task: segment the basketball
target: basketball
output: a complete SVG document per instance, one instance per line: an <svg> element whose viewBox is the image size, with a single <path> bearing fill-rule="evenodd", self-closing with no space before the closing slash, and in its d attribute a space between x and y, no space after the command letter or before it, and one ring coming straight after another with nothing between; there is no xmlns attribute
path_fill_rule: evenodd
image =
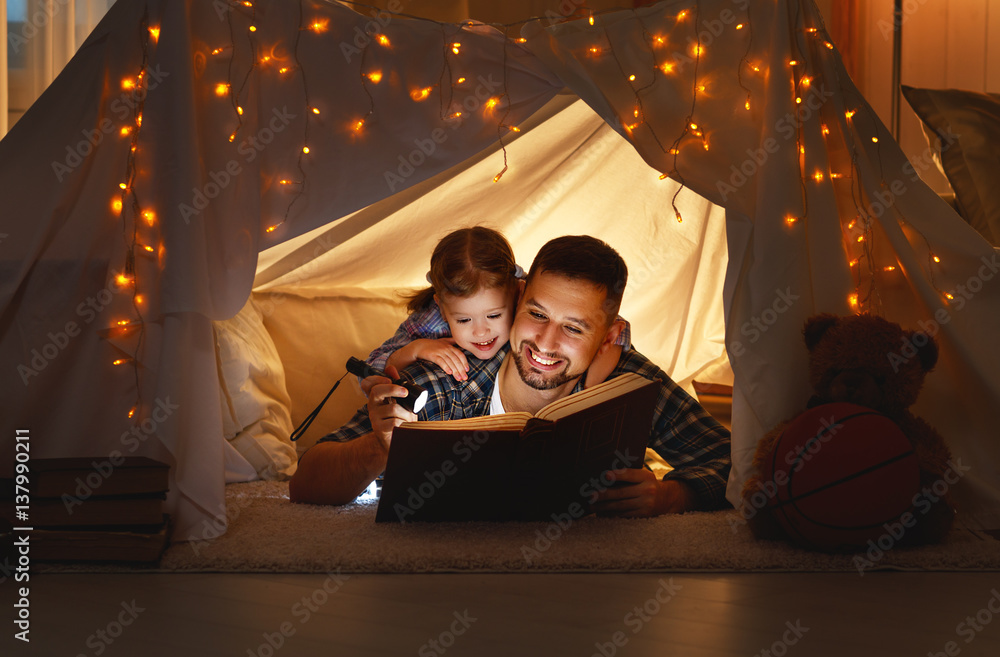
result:
<svg viewBox="0 0 1000 657"><path fill-rule="evenodd" d="M848 403L832 403L813 408L796 417L784 430L760 476L772 492L768 507L793 540L804 547L826 551L859 550L888 531L885 525L898 522L901 515L911 510L914 497L919 493L919 467L912 445L896 424L886 416L866 407Z"/></svg>

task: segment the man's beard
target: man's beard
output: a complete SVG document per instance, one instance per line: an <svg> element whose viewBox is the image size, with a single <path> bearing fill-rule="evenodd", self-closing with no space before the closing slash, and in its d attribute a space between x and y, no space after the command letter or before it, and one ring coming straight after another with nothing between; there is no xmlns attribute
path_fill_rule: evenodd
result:
<svg viewBox="0 0 1000 657"><path fill-rule="evenodd" d="M510 351L518 371L519 376L526 385L537 390L548 390L557 388L578 377L583 373L573 374L569 373L572 363L569 359L558 357L549 358L552 360L563 360L564 366L562 370L557 372L545 373L532 369L530 356L525 358L521 349L526 346L536 353L542 354L532 342L522 342L518 349Z"/></svg>

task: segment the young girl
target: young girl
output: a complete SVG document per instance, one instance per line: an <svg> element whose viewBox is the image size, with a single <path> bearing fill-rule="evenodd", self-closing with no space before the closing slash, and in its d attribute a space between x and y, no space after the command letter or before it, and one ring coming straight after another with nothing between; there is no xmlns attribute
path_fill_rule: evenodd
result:
<svg viewBox="0 0 1000 657"><path fill-rule="evenodd" d="M393 336L370 354L366 363L380 370L392 364L399 370L418 359L433 362L458 381L467 380L468 355L485 360L493 357L508 340L519 288L518 279L523 278L524 272L515 262L513 252L506 238L495 230L478 226L456 230L439 241L432 254L428 281L432 286L413 294L408 304L409 315ZM586 386L603 381L612 371L623 348L629 349L629 326L626 322L615 346L596 360L588 371Z"/></svg>

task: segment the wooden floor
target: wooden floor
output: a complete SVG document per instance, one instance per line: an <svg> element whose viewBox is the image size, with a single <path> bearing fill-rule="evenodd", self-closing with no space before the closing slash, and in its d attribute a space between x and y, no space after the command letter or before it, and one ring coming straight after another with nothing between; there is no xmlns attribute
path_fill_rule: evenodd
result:
<svg viewBox="0 0 1000 657"><path fill-rule="evenodd" d="M2 655L171 656L374 655L578 655L793 656L1000 655L1000 573L848 573L840 574L754 574L356 575L340 578L318 575L189 574L155 575L31 575L31 644L12 640L12 582L3 584L3 642Z"/></svg>

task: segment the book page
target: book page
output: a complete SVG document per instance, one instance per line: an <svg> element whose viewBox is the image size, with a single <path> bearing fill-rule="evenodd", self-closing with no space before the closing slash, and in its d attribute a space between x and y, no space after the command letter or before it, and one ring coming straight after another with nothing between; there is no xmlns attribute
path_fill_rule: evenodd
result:
<svg viewBox="0 0 1000 657"><path fill-rule="evenodd" d="M488 430L520 430L532 416L528 413L522 412L500 414L461 419L457 420L405 422L398 426L408 428L442 430L456 430L465 431L481 429Z"/></svg>
<svg viewBox="0 0 1000 657"><path fill-rule="evenodd" d="M578 411L619 396L648 384L652 381L632 372L629 372L585 390L568 396L551 403L538 411L535 416L540 419L554 421L570 415Z"/></svg>

